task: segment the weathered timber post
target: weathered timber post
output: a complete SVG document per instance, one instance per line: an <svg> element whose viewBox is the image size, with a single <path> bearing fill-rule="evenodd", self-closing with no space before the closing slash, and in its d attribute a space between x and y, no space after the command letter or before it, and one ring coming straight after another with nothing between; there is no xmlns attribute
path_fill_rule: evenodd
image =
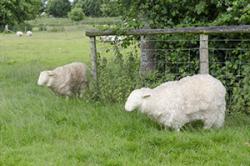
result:
<svg viewBox="0 0 250 166"><path fill-rule="evenodd" d="M200 61L200 73L203 74L209 74L209 63L208 48L208 35L202 34L200 36L200 47L199 51Z"/></svg>
<svg viewBox="0 0 250 166"><path fill-rule="evenodd" d="M149 73L155 70L155 66L156 66L155 62L154 49L154 44L152 40L152 37L148 36L141 36L141 44L140 42L141 56L140 73L141 76L145 76Z"/></svg>
<svg viewBox="0 0 250 166"><path fill-rule="evenodd" d="M97 80L97 58L96 43L96 38L95 36L91 36L90 38L91 52L91 57L92 67L92 71L93 79L96 80Z"/></svg>

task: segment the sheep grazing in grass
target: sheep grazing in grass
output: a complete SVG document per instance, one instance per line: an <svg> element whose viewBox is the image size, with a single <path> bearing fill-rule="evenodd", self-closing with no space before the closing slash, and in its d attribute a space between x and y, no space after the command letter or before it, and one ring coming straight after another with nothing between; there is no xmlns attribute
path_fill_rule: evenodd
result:
<svg viewBox="0 0 250 166"><path fill-rule="evenodd" d="M54 92L59 95L64 96L81 96L82 92L86 86L87 84L87 66L84 64L79 62L75 62L73 63L67 64L63 66L55 68L54 70L41 72L38 80L37 84L41 86L43 85L48 87L49 88Z"/></svg>
<svg viewBox="0 0 250 166"><path fill-rule="evenodd" d="M31 37L32 36L32 32L31 31L27 31L26 34L26 36Z"/></svg>
<svg viewBox="0 0 250 166"><path fill-rule="evenodd" d="M173 81L167 82L153 89L147 88L143 88L134 90L129 96L126 102L125 106L125 110L129 112L138 109L144 113L164 126L170 128L180 131L180 128L187 123L192 121L199 120L203 121L204 125L204 129L215 128L219 128L223 126L224 122L225 113L226 107L225 94L226 96L226 89L220 81L213 77L207 74L197 74L199 75L190 76L183 78L178 81Z"/></svg>
<svg viewBox="0 0 250 166"><path fill-rule="evenodd" d="M23 36L23 32L19 31L17 31L16 34L16 36L20 37Z"/></svg>

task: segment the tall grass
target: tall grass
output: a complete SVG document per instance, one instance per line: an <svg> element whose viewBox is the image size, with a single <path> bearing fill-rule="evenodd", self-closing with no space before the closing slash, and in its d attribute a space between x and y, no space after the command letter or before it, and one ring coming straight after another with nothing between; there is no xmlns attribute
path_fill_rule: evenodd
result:
<svg viewBox="0 0 250 166"><path fill-rule="evenodd" d="M74 32L62 32L54 33L44 32L34 33L31 38L25 37L19 38L12 34L0 34L0 165L119 165L232 165L250 165L250 117L240 113L228 114L226 118L226 123L224 129L205 131L198 127L192 127L188 126L179 133L166 130L145 116L137 112L127 113L123 110L123 104L111 104L87 102L81 99L71 99L67 100L54 94L46 88L36 86L36 82L40 71L74 61L82 61L89 64L89 48L88 39L83 36L83 30Z"/></svg>

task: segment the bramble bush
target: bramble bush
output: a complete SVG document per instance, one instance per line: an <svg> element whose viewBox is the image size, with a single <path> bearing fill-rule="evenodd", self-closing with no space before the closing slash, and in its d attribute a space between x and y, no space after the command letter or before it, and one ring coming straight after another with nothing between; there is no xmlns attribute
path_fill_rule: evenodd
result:
<svg viewBox="0 0 250 166"><path fill-rule="evenodd" d="M91 80L90 83L89 88L85 94L86 99L93 99L98 101L107 102L123 102L130 92L132 90L137 86L138 82L139 66L139 62L137 54L133 52L130 52L125 55L122 54L116 45L113 45L114 56L110 58L102 57L98 52L98 81Z"/></svg>
<svg viewBox="0 0 250 166"><path fill-rule="evenodd" d="M232 110L237 111L245 112L249 114L250 112L250 73L250 64L248 63L247 65L242 65L242 73L241 73L243 78L239 80L238 81L233 89L232 93L234 96L232 102ZM249 59L250 55L250 53L249 51L246 55L245 53L245 57ZM249 60L247 61L249 62Z"/></svg>

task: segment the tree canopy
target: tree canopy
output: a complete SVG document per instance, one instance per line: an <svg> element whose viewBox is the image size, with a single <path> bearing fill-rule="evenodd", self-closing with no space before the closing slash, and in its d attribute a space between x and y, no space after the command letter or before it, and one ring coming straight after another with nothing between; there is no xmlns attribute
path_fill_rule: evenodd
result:
<svg viewBox="0 0 250 166"><path fill-rule="evenodd" d="M77 0L75 1L74 2L75 6L78 7L82 8L83 11L86 16L100 16L102 15L101 8L102 0Z"/></svg>
<svg viewBox="0 0 250 166"><path fill-rule="evenodd" d="M123 15L126 20L130 20L134 18L140 21L138 22L146 21L152 28L171 27L179 25L185 26L196 25L206 25L210 24L214 25L237 24L250 24L250 6L249 1L245 0L215 0L201 1L197 1L181 0L183 1L175 0L153 0L138 1L128 0L119 0L121 4Z"/></svg>
<svg viewBox="0 0 250 166"><path fill-rule="evenodd" d="M17 24L22 22L25 20L27 20L35 18L38 13L39 15L39 10L41 6L41 1L39 0L1 0L0 3L0 26L7 25L5 24L12 25Z"/></svg>
<svg viewBox="0 0 250 166"><path fill-rule="evenodd" d="M70 4L69 0L48 0L47 9L48 13L54 16L55 17L64 17L68 15L66 14L70 11L71 7L71 2Z"/></svg>

